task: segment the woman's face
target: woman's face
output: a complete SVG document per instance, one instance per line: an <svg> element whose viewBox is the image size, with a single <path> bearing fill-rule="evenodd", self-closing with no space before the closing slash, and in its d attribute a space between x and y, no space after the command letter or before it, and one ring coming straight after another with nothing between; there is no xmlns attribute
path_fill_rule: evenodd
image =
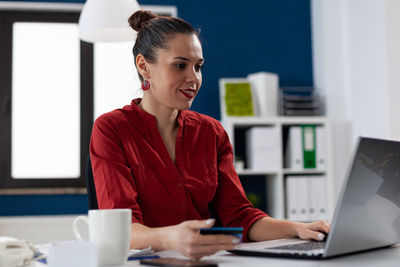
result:
<svg viewBox="0 0 400 267"><path fill-rule="evenodd" d="M201 69L204 61L200 41L196 35L182 34L177 34L168 41L167 49L159 49L157 52L157 60L154 64L149 63L149 78L151 89L145 93L149 96L153 98L152 100L171 109L187 109L191 107L192 103L200 88L202 81L202 76Z"/></svg>

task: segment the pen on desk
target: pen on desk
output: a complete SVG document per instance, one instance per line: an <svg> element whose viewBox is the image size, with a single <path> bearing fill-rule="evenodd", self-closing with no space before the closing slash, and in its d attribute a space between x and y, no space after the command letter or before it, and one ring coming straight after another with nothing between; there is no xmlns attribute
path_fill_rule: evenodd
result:
<svg viewBox="0 0 400 267"><path fill-rule="evenodd" d="M35 260L38 262L42 263L47 264L47 259L46 258L42 258L42 259Z"/></svg>
<svg viewBox="0 0 400 267"><path fill-rule="evenodd" d="M145 259L149 259L160 258L160 257L156 255L153 255L149 256L140 256L134 257L136 256L128 257L128 261L132 261Z"/></svg>

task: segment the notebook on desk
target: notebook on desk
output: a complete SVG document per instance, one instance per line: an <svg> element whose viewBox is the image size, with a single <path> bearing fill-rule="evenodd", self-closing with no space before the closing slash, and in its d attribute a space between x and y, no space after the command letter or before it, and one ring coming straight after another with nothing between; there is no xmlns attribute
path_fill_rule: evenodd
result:
<svg viewBox="0 0 400 267"><path fill-rule="evenodd" d="M277 241L275 245L263 246L264 242L257 243L241 244L237 249L229 251L236 254L247 255L305 258L326 258L389 246L400 242L400 142L386 140L361 137L358 141L357 147L352 159L347 176L343 183L343 187L337 203L332 222L330 234L325 242L294 240L283 240Z"/></svg>

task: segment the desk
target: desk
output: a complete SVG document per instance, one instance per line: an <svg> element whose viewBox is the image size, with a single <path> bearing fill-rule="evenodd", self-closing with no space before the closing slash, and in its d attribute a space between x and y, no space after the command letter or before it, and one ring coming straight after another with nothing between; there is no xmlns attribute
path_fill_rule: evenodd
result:
<svg viewBox="0 0 400 267"><path fill-rule="evenodd" d="M355 267L353 266L372 267L400 267L400 244L394 247L343 256L330 259L320 260L289 259L277 258L257 257L237 256L223 251L211 256L202 259L212 261L218 263L219 267L241 266L262 267L268 266L289 267L295 266L297 267L336 266L344 267L348 266ZM183 258L183 256L173 251L163 251L163 252L156 253L162 257L172 257ZM138 261L129 261L126 267L137 266L142 267L146 265L140 265ZM31 266L38 267L44 267L48 265L36 263Z"/></svg>

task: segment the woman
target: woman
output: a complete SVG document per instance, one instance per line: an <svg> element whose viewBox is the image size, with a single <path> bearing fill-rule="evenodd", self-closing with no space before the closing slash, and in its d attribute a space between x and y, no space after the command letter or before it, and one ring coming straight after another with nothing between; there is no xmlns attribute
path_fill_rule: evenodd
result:
<svg viewBox="0 0 400 267"><path fill-rule="evenodd" d="M224 226L239 226L244 228L244 240L256 241L294 237L309 239L322 240L331 228L327 222L302 223L277 220L269 217L263 212L253 207L246 197L234 168L232 147L226 133L219 122L207 116L188 110L199 90L202 82L201 70L204 63L201 44L197 33L190 24L180 19L157 16L147 11L138 11L129 18L130 26L139 33L133 51L136 66L144 93L142 99L134 99L130 105L103 115L96 120L93 130L90 149L99 208L132 208L132 226L131 247L139 249L150 246L156 250L173 249L189 257L197 259L221 250L233 249L240 240L228 235L199 235L199 229L203 227L213 227L216 218L218 223Z"/></svg>

